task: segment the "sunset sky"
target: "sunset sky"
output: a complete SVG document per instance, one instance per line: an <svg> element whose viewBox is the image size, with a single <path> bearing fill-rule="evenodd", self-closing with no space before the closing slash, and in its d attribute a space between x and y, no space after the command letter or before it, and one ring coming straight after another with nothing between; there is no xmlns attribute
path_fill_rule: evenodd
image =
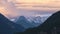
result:
<svg viewBox="0 0 60 34"><path fill-rule="evenodd" d="M0 0L0 13L1 13L7 16L7 15L11 17L11 16L14 17L20 15L33 15L46 14L46 15L51 13L51 14L59 10L60 10L60 0Z"/></svg>

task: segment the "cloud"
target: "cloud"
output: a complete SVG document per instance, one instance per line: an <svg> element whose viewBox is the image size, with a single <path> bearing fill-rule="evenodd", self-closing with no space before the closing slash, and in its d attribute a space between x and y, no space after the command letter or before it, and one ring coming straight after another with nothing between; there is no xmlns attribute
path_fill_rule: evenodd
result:
<svg viewBox="0 0 60 34"><path fill-rule="evenodd" d="M59 5L55 6L47 5L41 5L43 6L39 5L36 5L31 7L35 7L40 8L40 7L47 8L60 8L60 6Z"/></svg>
<svg viewBox="0 0 60 34"><path fill-rule="evenodd" d="M38 14L51 14L55 12L55 11L60 9L59 6L60 8L60 2L56 2L55 4L55 1L50 3L51 2L47 3L43 2L45 3L42 3L38 4L40 3L37 4L36 2L36 4L32 3L31 4L27 3L28 4L21 3L23 4L18 4L17 3L17 7L16 6L15 7L16 1L15 3L11 2L3 1L5 2L0 2L0 7L2 7L4 8L0 8L1 9L3 9L3 11L0 10L0 13L2 13L8 17L8 18L12 18L23 15L26 16L30 16ZM18 7L21 7L19 9L17 8ZM14 1L15 0L13 0L13 1Z"/></svg>
<svg viewBox="0 0 60 34"><path fill-rule="evenodd" d="M27 0L27 2L19 0L17 2L17 3L21 3L22 4L17 4L18 7L34 7L32 8L36 7L40 7L39 8L41 7L48 8L60 8L60 0L36 0L38 1L34 0L35 1ZM28 1L29 1L31 2L29 3ZM39 1L38 3L36 2ZM24 2L25 2L25 3L24 4ZM34 2L35 2L35 3L34 4Z"/></svg>
<svg viewBox="0 0 60 34"><path fill-rule="evenodd" d="M18 10L17 10L12 2L8 2L4 0L1 0L0 3L0 13L1 13L8 17L7 15L11 15L9 16L13 17L18 15L17 11L18 13Z"/></svg>

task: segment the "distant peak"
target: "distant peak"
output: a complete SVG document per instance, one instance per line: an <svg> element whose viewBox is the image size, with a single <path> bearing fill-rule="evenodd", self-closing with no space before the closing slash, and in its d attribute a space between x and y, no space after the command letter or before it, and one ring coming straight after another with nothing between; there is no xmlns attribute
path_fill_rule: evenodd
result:
<svg viewBox="0 0 60 34"><path fill-rule="evenodd" d="M19 18L26 18L24 16L20 16Z"/></svg>
<svg viewBox="0 0 60 34"><path fill-rule="evenodd" d="M19 17L23 17L25 16L21 16Z"/></svg>

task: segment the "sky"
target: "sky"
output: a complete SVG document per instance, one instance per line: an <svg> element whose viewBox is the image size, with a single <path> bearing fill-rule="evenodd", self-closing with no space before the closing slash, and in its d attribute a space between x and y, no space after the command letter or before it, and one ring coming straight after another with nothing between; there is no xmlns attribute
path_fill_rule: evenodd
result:
<svg viewBox="0 0 60 34"><path fill-rule="evenodd" d="M22 15L26 16L37 15L49 15L59 10L60 10L60 0L0 0L0 13L1 13L7 17L9 18L16 17Z"/></svg>

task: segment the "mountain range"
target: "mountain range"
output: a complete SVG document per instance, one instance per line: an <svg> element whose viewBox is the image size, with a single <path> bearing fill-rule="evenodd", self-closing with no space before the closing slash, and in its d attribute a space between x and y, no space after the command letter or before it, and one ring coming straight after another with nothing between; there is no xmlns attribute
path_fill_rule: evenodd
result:
<svg viewBox="0 0 60 34"><path fill-rule="evenodd" d="M48 18L44 23L39 26L34 28L30 28L28 29L24 32L19 32L16 34L53 34L51 33L56 34L60 34L60 11L59 11L55 13Z"/></svg>
<svg viewBox="0 0 60 34"><path fill-rule="evenodd" d="M19 24L23 26L25 27L23 28L31 28L36 27L40 25L42 23L41 18L40 16L36 17L27 17L27 18L23 16L21 16L15 20L15 23Z"/></svg>
<svg viewBox="0 0 60 34"><path fill-rule="evenodd" d="M21 25L25 27L23 28L28 28L32 26L33 26L24 16L20 16L17 20L16 23Z"/></svg>
<svg viewBox="0 0 60 34"><path fill-rule="evenodd" d="M14 34L16 32L22 32L29 28L33 28L39 26L41 23L42 25L41 17L40 16L34 17L30 17L26 18L25 16L21 16L14 21L16 22L14 22L10 20L0 13L0 34Z"/></svg>

